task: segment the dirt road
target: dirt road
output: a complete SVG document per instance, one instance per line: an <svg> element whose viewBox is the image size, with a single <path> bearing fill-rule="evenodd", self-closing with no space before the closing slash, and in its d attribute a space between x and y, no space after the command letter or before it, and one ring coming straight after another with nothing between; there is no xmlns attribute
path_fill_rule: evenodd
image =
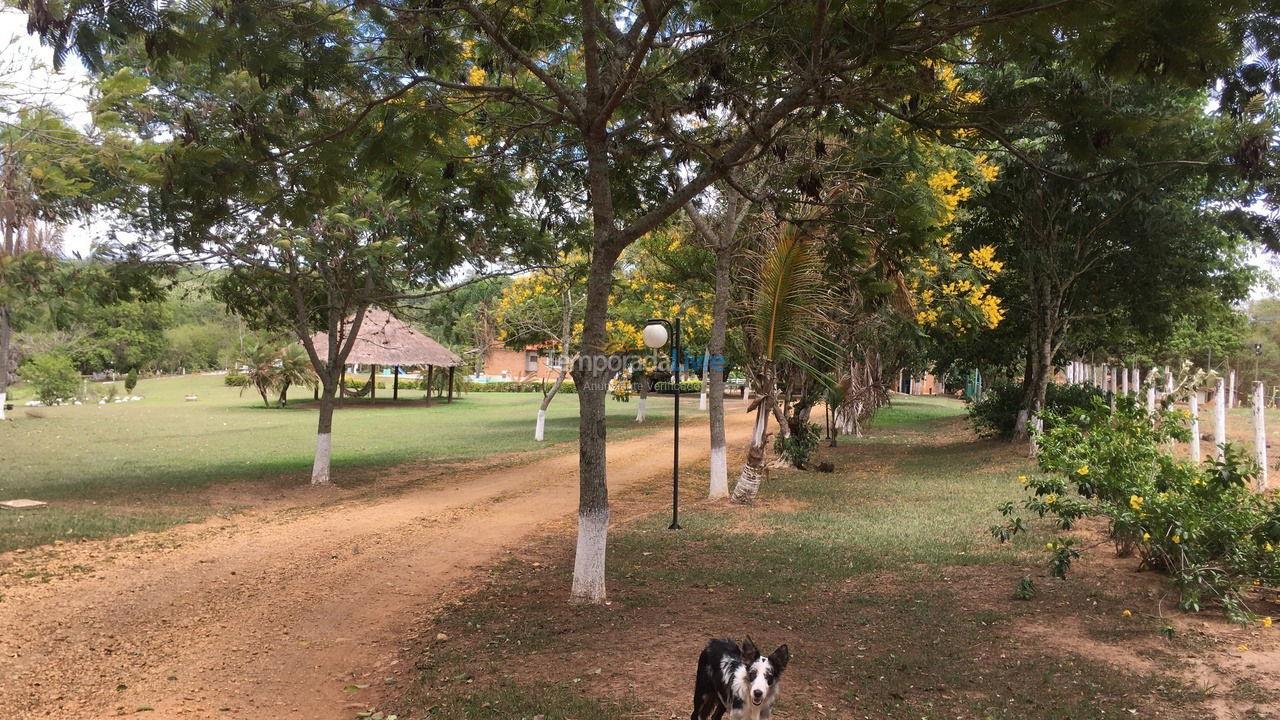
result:
<svg viewBox="0 0 1280 720"><path fill-rule="evenodd" d="M0 590L0 716L8 718L102 718L151 710L150 717L346 719L368 703L390 678L408 679L396 659L413 620L475 582L476 571L535 530L572 515L577 503L577 456L571 447L563 454L516 467L455 478L388 498L311 511L250 514L214 531L179 528L112 553L103 543L84 543L72 551L87 559L84 571L41 582L28 577ZM609 445L609 486L614 493L647 480L657 482L669 466L670 430ZM683 428L682 459L694 464L709 455L704 421ZM746 441L750 418L733 402L726 425L731 448ZM692 482L687 498L705 493L705 477Z"/></svg>

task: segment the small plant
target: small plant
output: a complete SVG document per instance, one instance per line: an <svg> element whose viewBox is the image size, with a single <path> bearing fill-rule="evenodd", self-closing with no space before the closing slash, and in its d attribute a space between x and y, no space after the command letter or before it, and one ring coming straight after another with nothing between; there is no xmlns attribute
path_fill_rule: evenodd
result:
<svg viewBox="0 0 1280 720"><path fill-rule="evenodd" d="M822 438L822 430L818 424L809 423L798 425L789 436L779 435L775 441L775 451L797 469L806 469L807 464Z"/></svg>
<svg viewBox="0 0 1280 720"><path fill-rule="evenodd" d="M138 383L138 373L136 368L132 368L127 374L124 383L125 393L131 396Z"/></svg>
<svg viewBox="0 0 1280 720"><path fill-rule="evenodd" d="M249 381L247 377L243 374L238 372L233 371L228 373L224 378L224 385L231 387L244 387L248 385Z"/></svg>
<svg viewBox="0 0 1280 720"><path fill-rule="evenodd" d="M37 398L46 405L77 396L80 387L80 377L70 358L60 353L50 352L34 356L25 363L20 370L22 377L32 383Z"/></svg>
<svg viewBox="0 0 1280 720"><path fill-rule="evenodd" d="M1019 579L1017 586L1012 596L1018 600L1028 601L1034 598L1036 594L1036 588L1033 580L1029 576L1025 576Z"/></svg>

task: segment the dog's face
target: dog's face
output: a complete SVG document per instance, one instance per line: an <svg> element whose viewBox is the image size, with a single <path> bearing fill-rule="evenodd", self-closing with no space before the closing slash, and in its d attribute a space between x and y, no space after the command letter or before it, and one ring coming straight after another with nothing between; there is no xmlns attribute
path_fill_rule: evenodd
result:
<svg viewBox="0 0 1280 720"><path fill-rule="evenodd" d="M743 646L743 661L746 673L747 699L755 705L759 705L772 696L778 682L789 661L789 651L787 645L783 645L767 656L762 656L753 641L748 637Z"/></svg>

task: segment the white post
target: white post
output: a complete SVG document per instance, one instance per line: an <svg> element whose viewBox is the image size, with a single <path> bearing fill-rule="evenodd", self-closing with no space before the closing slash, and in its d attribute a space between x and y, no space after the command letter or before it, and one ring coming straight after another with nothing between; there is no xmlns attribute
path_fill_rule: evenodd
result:
<svg viewBox="0 0 1280 720"><path fill-rule="evenodd" d="M1219 460L1224 456L1223 449L1226 442L1226 380L1220 377L1216 380L1215 387L1214 410L1215 434L1215 455Z"/></svg>
<svg viewBox="0 0 1280 720"><path fill-rule="evenodd" d="M1172 394L1174 387L1173 376L1168 366L1164 367L1165 381L1165 394Z"/></svg>
<svg viewBox="0 0 1280 720"><path fill-rule="evenodd" d="M1229 378L1229 388L1227 400L1228 408L1232 408L1236 407L1236 372L1234 369L1230 371Z"/></svg>
<svg viewBox="0 0 1280 720"><path fill-rule="evenodd" d="M1128 395L1130 391L1130 371L1126 368L1121 368L1122 391L1124 395Z"/></svg>
<svg viewBox="0 0 1280 720"><path fill-rule="evenodd" d="M708 399L709 371L708 371L710 360L709 349L704 352L702 371L702 378L699 402L699 411L706 411L708 406Z"/></svg>
<svg viewBox="0 0 1280 720"><path fill-rule="evenodd" d="M1066 379L1066 383L1069 385L1074 382L1074 361L1068 361L1065 367Z"/></svg>
<svg viewBox="0 0 1280 720"><path fill-rule="evenodd" d="M1131 371L1131 381L1132 391L1135 395L1139 393L1141 388L1141 372L1139 367L1135 366Z"/></svg>
<svg viewBox="0 0 1280 720"><path fill-rule="evenodd" d="M1193 389L1189 397L1190 432L1191 436L1189 449L1191 461L1197 464L1201 463L1201 445L1199 415L1199 406L1198 389Z"/></svg>
<svg viewBox="0 0 1280 720"><path fill-rule="evenodd" d="M1266 444L1264 383L1255 380L1253 390L1253 414L1255 457L1260 469L1255 488L1259 491L1266 491L1268 484L1267 449Z"/></svg>
<svg viewBox="0 0 1280 720"><path fill-rule="evenodd" d="M1147 411L1149 415L1154 416L1156 409L1156 390L1154 385L1149 385L1147 389L1147 398L1146 402L1147 406Z"/></svg>

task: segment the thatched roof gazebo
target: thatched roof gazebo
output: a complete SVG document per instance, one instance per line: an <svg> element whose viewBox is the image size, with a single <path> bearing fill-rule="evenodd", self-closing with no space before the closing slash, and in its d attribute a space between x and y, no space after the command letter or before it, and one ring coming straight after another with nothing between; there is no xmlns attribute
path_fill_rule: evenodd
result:
<svg viewBox="0 0 1280 720"><path fill-rule="evenodd" d="M366 312L358 334L347 359L348 364L370 365L371 369L368 391L372 400L376 395L376 374L378 366L390 366L394 368L393 399L398 399L398 383L401 366L425 365L428 369L427 382L427 400L430 404L432 375L436 367L447 368L449 373L448 402L452 402L454 368L464 364L463 359L436 341L381 308L371 307ZM316 347L326 347L328 342L327 334L322 332L314 335L312 339ZM349 331L354 318L348 318L344 323L344 330Z"/></svg>

